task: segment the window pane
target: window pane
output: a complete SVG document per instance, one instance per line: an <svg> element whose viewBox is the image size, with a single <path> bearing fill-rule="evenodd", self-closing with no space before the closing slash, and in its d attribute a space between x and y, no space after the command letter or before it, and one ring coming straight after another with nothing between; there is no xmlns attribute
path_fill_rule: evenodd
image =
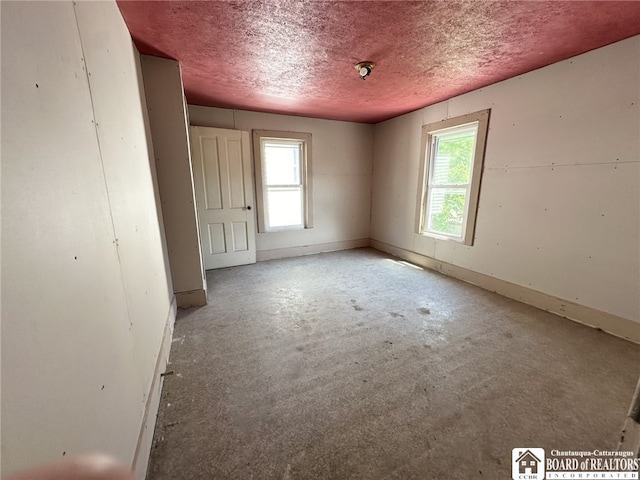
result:
<svg viewBox="0 0 640 480"><path fill-rule="evenodd" d="M300 144L291 142L287 143L281 143L270 141L263 142L264 155L263 162L265 171L264 176L266 185L283 185L300 184Z"/></svg>
<svg viewBox="0 0 640 480"><path fill-rule="evenodd" d="M473 163L477 127L472 129L468 129L461 131L442 134L434 134L435 147L435 159L433 167L432 184L470 184L471 170Z"/></svg>
<svg viewBox="0 0 640 480"><path fill-rule="evenodd" d="M274 228L288 226L298 226L303 227L303 199L301 187L268 187L267 194L267 228Z"/></svg>
<svg viewBox="0 0 640 480"><path fill-rule="evenodd" d="M433 188L430 194L428 210L428 229L437 232L461 237L462 235L465 207L467 193L466 189L460 188Z"/></svg>

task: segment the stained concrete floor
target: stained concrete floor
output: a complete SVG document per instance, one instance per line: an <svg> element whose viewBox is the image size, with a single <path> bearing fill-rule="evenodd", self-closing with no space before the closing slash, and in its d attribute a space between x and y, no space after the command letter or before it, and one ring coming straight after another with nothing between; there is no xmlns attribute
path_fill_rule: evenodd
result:
<svg viewBox="0 0 640 480"><path fill-rule="evenodd" d="M433 272L413 268L369 248L267 262L208 272L209 306L180 312L176 325L169 368L176 373L165 378L148 479L511 479L511 449L519 446L566 450L615 449L640 370L640 346Z"/></svg>

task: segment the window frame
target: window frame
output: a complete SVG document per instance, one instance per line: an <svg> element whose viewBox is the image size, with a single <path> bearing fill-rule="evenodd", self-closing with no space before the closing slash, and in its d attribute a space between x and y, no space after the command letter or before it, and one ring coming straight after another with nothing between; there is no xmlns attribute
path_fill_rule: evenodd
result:
<svg viewBox="0 0 640 480"><path fill-rule="evenodd" d="M449 240L472 246L474 241L479 195L484 163L490 113L490 108L480 111L424 125L422 128L420 169L419 178L415 225L415 232L421 235L443 240ZM434 138L448 130L460 129L473 124L477 124L477 128L474 158L469 187L463 187L468 189L468 200L464 214L462 236L449 235L444 233L427 230L427 210L429 199L430 186L429 181L433 163L434 148Z"/></svg>
<svg viewBox="0 0 640 480"><path fill-rule="evenodd" d="M252 130L254 161L258 232L263 233L269 233L299 231L313 228L312 213L312 135L309 133L266 130ZM271 228L267 228L266 219L266 196L268 189L264 183L262 151L262 140L271 140L287 142L302 142L300 165L300 172L302 192L303 226L287 226Z"/></svg>

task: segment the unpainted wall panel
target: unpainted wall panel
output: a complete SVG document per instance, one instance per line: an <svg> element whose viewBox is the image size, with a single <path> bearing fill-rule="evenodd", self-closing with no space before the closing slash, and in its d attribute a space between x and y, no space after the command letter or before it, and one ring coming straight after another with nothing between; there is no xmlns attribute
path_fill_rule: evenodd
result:
<svg viewBox="0 0 640 480"><path fill-rule="evenodd" d="M419 167L421 124L422 112L412 112L384 123L385 129L376 124L374 138L374 159L372 181L372 214L378 214L377 218L372 216L371 229L371 238L378 239L394 245L404 244L407 239L411 241L413 236L407 235L406 226L413 225L415 212Z"/></svg>
<svg viewBox="0 0 640 480"><path fill-rule="evenodd" d="M110 205L128 311L130 329L134 337L135 364L143 393L137 400L143 407L151 385L166 318L173 295L166 280L164 263L157 260L164 257L162 241L157 216L146 135L133 45L119 11L110 4L103 2L81 2L76 5L79 28L85 53L85 60L92 94L96 125Z"/></svg>
<svg viewBox="0 0 640 480"><path fill-rule="evenodd" d="M637 293L640 289L640 166L640 36L629 39L524 75L376 125L373 176L372 238L389 244L635 321L640 321L640 304ZM414 233L421 125L491 107L491 113L474 246L470 247L453 242L425 237Z"/></svg>
<svg viewBox="0 0 640 480"><path fill-rule="evenodd" d="M469 247L450 242L439 242L437 246L437 258L475 271L482 271L499 278L508 277L511 282L595 308L609 300L620 307L628 304L627 311L611 312L632 319L634 303L624 300L637 297L637 286L634 282L620 283L619 278L633 279L640 271L637 256L630 255L615 268L609 268L617 253L611 246L620 242L620 236L640 244L636 223L632 219L638 217L639 202L622 203L610 193L614 191L630 199L637 195L637 185L640 174L640 164L617 165L585 165L578 167L551 167L531 169L493 169L485 172L483 210L479 212L478 221L481 227L477 229L475 246ZM578 202L571 202L572 198L591 199L588 209ZM582 238L576 238L576 231L589 232ZM522 211L527 211L526 223L522 219ZM575 175L580 175L581 182L575 182ZM618 285L612 291L609 285ZM497 215L487 215L495 210ZM567 297L574 292L575 297Z"/></svg>
<svg viewBox="0 0 640 480"><path fill-rule="evenodd" d="M170 298L152 183L132 45L115 3L75 4L71 2L2 2L2 58L2 87L3 153L2 210L2 476L34 464L91 451L104 451L115 455L126 464L133 461L159 347L158 343L170 314ZM119 70L122 80L112 78L112 68Z"/></svg>

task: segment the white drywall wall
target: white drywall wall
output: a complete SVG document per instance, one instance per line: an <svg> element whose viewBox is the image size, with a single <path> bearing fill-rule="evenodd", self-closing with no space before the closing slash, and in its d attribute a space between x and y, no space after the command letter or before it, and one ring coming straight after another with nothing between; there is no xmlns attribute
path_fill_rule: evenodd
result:
<svg viewBox="0 0 640 480"><path fill-rule="evenodd" d="M373 168L372 239L571 301L634 321L640 321L640 61L640 36L617 43L376 125ZM484 173L482 180L474 246L422 236L414 232L420 149L420 130L422 125L491 107Z"/></svg>
<svg viewBox="0 0 640 480"><path fill-rule="evenodd" d="M333 121L301 117L196 106L189 105L190 125L216 127L250 131L255 129L312 133L313 228L294 231L259 233L257 237L257 252L313 245L328 244L369 238L369 229L373 127L367 124Z"/></svg>
<svg viewBox="0 0 640 480"><path fill-rule="evenodd" d="M157 368L161 345L174 320L173 295L168 281L138 79L138 58L116 2L2 2L2 298L2 476L37 463L97 450L113 454L126 464L133 464L147 410L155 409L147 400L153 384L159 384ZM146 465L147 452L138 451L139 463Z"/></svg>
<svg viewBox="0 0 640 480"><path fill-rule="evenodd" d="M200 292L198 305L205 304L206 284L200 250L198 226L191 165L187 118L180 67L177 61L142 54L141 59L146 99L155 155L159 189L164 219L174 291L177 295L189 292ZM182 297L178 296L179 305Z"/></svg>

